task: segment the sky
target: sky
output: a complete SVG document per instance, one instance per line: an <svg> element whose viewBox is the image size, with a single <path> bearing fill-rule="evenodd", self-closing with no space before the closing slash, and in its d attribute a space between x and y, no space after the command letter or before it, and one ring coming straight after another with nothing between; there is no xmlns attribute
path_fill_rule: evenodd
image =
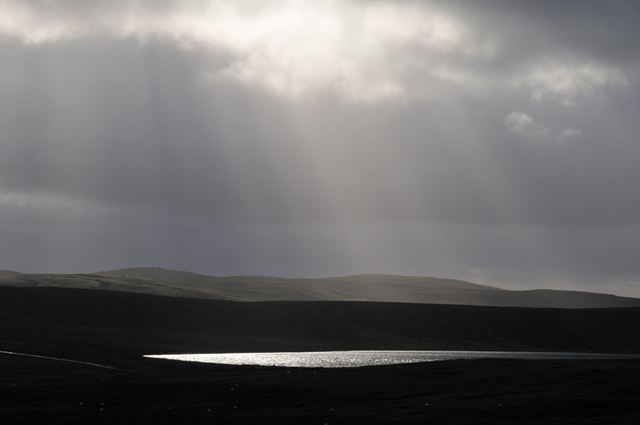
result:
<svg viewBox="0 0 640 425"><path fill-rule="evenodd" d="M349 0L191 0L0 0L0 269L32 273L80 273L131 267L156 266L213 275L266 275L286 277L326 277L365 273L380 273L453 278L511 289L573 289L640 297L640 2L633 0L557 0L529 2L514 0L381 1Z"/></svg>

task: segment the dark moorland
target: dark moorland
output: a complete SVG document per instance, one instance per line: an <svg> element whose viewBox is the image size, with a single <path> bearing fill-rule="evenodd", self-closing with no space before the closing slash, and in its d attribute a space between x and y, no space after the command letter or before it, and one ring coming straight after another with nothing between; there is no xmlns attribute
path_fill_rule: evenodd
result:
<svg viewBox="0 0 640 425"><path fill-rule="evenodd" d="M2 423L149 423L153 424L248 423L334 424L339 423L581 423L636 423L640 413L640 360L535 361L531 360L467 360L347 369L299 369L192 364L142 358L144 354L207 352L342 350L359 349L442 349L560 351L640 353L640 308L593 309L546 309L366 302L240 302L171 297L110 291L41 287L0 287L0 350L88 362L112 368L0 353L0 416Z"/></svg>

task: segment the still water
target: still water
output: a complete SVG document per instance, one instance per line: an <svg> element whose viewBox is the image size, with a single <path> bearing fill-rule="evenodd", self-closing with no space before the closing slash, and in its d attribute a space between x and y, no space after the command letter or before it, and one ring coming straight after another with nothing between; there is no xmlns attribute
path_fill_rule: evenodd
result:
<svg viewBox="0 0 640 425"><path fill-rule="evenodd" d="M196 354L151 355L144 356L152 358L233 365L249 365L295 367L311 367L334 368L370 366L463 359L494 358L509 359L622 359L640 358L640 356L610 354L549 352L516 352L494 351L322 351L320 352L286 352L252 353Z"/></svg>

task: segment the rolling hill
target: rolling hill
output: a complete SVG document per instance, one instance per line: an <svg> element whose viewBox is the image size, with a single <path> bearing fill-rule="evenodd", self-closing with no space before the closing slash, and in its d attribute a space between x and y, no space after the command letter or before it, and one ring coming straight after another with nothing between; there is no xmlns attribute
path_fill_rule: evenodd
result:
<svg viewBox="0 0 640 425"><path fill-rule="evenodd" d="M13 272L0 272L0 285L27 287L59 287L110 290L169 296L251 302L264 301L346 301L468 305L485 306L552 308L615 308L640 306L640 299L588 292L543 289L519 291L508 290L451 279L376 274L314 279L247 276L216 277L187 272L167 270L160 268L130 268L87 274L24 274Z"/></svg>
<svg viewBox="0 0 640 425"><path fill-rule="evenodd" d="M98 273L102 275L142 278L201 294L207 293L211 298L245 301L356 301L493 306L559 308L607 308L640 306L640 299L597 293L546 289L514 291L457 280L432 277L417 277L393 275L371 274L329 278L306 279L300 278L292 279L273 277L243 276L217 277L157 268L131 268Z"/></svg>

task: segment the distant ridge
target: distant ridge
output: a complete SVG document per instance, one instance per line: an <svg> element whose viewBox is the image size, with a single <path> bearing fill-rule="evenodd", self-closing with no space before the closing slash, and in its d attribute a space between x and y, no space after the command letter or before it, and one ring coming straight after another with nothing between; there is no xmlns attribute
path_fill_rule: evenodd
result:
<svg viewBox="0 0 640 425"><path fill-rule="evenodd" d="M225 300L235 300L223 296L219 296L212 292L205 292L183 288L163 281L140 277L125 276L120 274L115 275L101 274L24 274L16 272L0 271L0 286L29 287L51 287L77 289L89 289L115 291L178 297L199 298Z"/></svg>
<svg viewBox="0 0 640 425"><path fill-rule="evenodd" d="M239 276L217 277L181 271L154 268L129 268L86 274L28 274L0 271L0 286L38 287L61 287L106 290L181 297L253 302L266 301L350 301L464 305L510 307L553 308L607 308L640 307L640 299L588 292L557 290L537 290L513 291L451 279L375 274L328 278L284 278L261 276Z"/></svg>
<svg viewBox="0 0 640 425"><path fill-rule="evenodd" d="M604 294L576 291L554 290L536 290L514 291L457 280L432 277L422 277L376 274L353 275L344 277L324 278L284 278L261 276L239 276L217 277L185 272L157 268L131 268L102 272L98 274L111 275L120 275L157 280L181 288L210 294L221 298L248 301L354 301L473 305L486 306L553 308L601 308L634 307L640 306L640 299Z"/></svg>

